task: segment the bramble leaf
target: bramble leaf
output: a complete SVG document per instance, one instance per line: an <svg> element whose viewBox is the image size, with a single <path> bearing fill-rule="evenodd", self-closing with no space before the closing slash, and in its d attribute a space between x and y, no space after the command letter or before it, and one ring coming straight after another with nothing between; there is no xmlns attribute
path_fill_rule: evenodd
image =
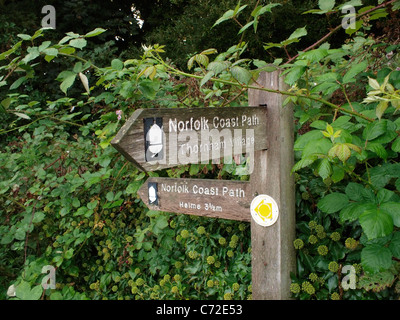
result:
<svg viewBox="0 0 400 320"><path fill-rule="evenodd" d="M337 212L341 210L348 204L349 200L349 198L345 194L335 192L337 193L332 193L327 195L320 200L317 205L318 208L322 211L329 214Z"/></svg>
<svg viewBox="0 0 400 320"><path fill-rule="evenodd" d="M368 272L373 273L386 270L390 268L392 263L392 256L391 251L387 248L377 244L372 244L366 246L361 253L361 262L364 270Z"/></svg>

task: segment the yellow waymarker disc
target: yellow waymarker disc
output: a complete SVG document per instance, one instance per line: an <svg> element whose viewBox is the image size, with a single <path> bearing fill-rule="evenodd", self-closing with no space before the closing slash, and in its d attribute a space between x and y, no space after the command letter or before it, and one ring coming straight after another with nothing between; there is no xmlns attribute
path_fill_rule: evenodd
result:
<svg viewBox="0 0 400 320"><path fill-rule="evenodd" d="M257 223L262 226L270 226L274 224L277 220L279 215L279 210L277 205L274 199L267 195L260 195L255 197L251 203L250 209L252 217L255 221Z"/></svg>

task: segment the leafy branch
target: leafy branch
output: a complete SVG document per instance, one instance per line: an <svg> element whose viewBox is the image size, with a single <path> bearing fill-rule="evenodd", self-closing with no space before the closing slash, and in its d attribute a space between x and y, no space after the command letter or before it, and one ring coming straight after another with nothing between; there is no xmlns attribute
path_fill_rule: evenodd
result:
<svg viewBox="0 0 400 320"><path fill-rule="evenodd" d="M353 110L348 110L327 100L320 97L307 94L303 94L295 92L289 91L278 90L266 88L255 81L256 85L252 85L243 83L243 82L227 80L219 78L207 76L207 81L215 82L234 87L238 87L242 90L246 90L251 89L274 93L280 94L284 96L290 96L294 97L307 99L315 101L323 104L333 109L361 118L370 122L374 120L364 115ZM199 80L204 81L206 76L199 75L186 72L176 69L178 68L173 67L164 61L156 50L149 48L147 53L150 57L169 70L173 74L190 78L198 79ZM251 81L254 81L253 77Z"/></svg>

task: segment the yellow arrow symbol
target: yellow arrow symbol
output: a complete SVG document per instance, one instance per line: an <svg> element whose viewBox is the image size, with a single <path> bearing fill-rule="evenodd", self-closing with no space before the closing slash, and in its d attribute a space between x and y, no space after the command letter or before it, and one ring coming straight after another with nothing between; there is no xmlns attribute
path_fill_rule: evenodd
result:
<svg viewBox="0 0 400 320"><path fill-rule="evenodd" d="M261 218L265 221L265 219L272 219L272 203L265 202L264 198L256 207L254 210L258 213Z"/></svg>

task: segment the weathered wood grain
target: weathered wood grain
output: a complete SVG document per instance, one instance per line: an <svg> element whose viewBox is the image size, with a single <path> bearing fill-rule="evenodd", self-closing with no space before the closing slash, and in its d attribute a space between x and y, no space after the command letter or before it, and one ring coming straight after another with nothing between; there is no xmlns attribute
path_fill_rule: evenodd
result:
<svg viewBox="0 0 400 320"><path fill-rule="evenodd" d="M206 179L178 179L172 178L150 177L142 186L139 190L138 194L144 203L152 210L188 214L208 217L219 218L249 222L251 218L250 211L250 203L251 199L249 182L243 181L220 180ZM158 195L158 205L150 205L149 200L148 189L149 183L157 183Z"/></svg>
<svg viewBox="0 0 400 320"><path fill-rule="evenodd" d="M251 194L266 194L275 199L279 208L279 217L276 223L269 227L263 227L257 224L252 219L251 226L252 248L252 281L253 299L258 300L281 299L290 299L290 273L295 271L295 255L293 244L295 237L295 198L294 181L291 171L294 161L293 145L294 137L294 122L292 106L282 106L285 97L281 95L258 90L249 90L249 105L260 105L267 104L268 114L267 125L268 129L267 133L268 151L256 151L255 156L253 173L250 178ZM267 88L279 90L285 90L287 87L280 76L279 72L261 73L257 82Z"/></svg>

